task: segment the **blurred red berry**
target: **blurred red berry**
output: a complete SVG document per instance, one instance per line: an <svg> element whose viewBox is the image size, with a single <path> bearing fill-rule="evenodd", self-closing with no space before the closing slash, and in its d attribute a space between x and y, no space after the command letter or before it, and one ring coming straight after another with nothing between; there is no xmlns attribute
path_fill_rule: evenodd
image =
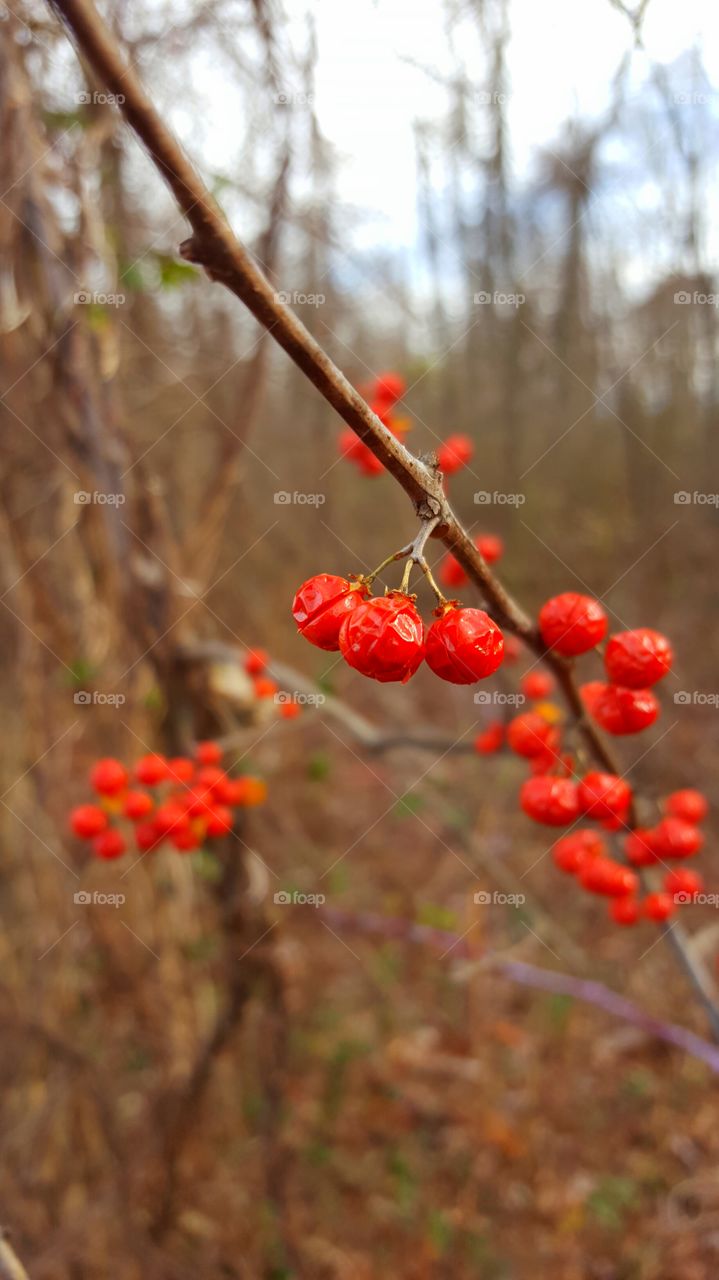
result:
<svg viewBox="0 0 719 1280"><path fill-rule="evenodd" d="M269 657L266 651L262 649L257 649L248 651L245 657L244 664L245 671L252 676L259 675L263 673L269 661Z"/></svg>
<svg viewBox="0 0 719 1280"><path fill-rule="evenodd" d="M163 837L158 832L153 822L139 822L135 828L135 838L138 849L142 852L146 852L157 847L162 841Z"/></svg>
<svg viewBox="0 0 719 1280"><path fill-rule="evenodd" d="M81 839L90 839L105 831L108 825L108 816L104 810L94 804L84 804L74 808L69 815L69 824L73 833Z"/></svg>
<svg viewBox="0 0 719 1280"><path fill-rule="evenodd" d="M424 627L413 600L400 592L394 591L383 597L375 597L359 603L346 618L340 631L339 644L340 650L348 665L368 677L383 682L406 682L415 672L424 658Z"/></svg>
<svg viewBox="0 0 719 1280"><path fill-rule="evenodd" d="M504 638L504 660L505 664L511 664L517 661L521 653L522 645L518 638L510 633L505 633Z"/></svg>
<svg viewBox="0 0 719 1280"><path fill-rule="evenodd" d="M123 814L134 822L145 817L152 811L154 804L151 796L144 792L135 790L131 790L126 793L123 805Z"/></svg>
<svg viewBox="0 0 719 1280"><path fill-rule="evenodd" d="M554 688L554 679L549 673L534 671L526 674L520 681L520 688L525 697L532 701L541 700L549 696Z"/></svg>
<svg viewBox="0 0 719 1280"><path fill-rule="evenodd" d="M587 686L583 686L583 693L590 713L597 723L608 732L617 736L640 732L654 723L659 714L660 706L655 696L650 689L635 690L613 685L605 685L600 689L596 688L597 682L591 684L591 694L587 695Z"/></svg>
<svg viewBox="0 0 719 1280"><path fill-rule="evenodd" d="M656 922L662 922L668 919L676 909L673 897L665 892L651 892L645 898L642 905L644 916Z"/></svg>
<svg viewBox="0 0 719 1280"><path fill-rule="evenodd" d="M217 837L225 835L232 829L233 821L233 815L231 809L225 806L216 806L208 811L206 832L209 837Z"/></svg>
<svg viewBox="0 0 719 1280"><path fill-rule="evenodd" d="M647 627L615 634L609 638L604 657L605 667L611 683L631 688L643 689L652 685L665 676L671 668L673 660L673 652L667 637Z"/></svg>
<svg viewBox="0 0 719 1280"><path fill-rule="evenodd" d="M493 674L501 664L504 648L503 634L496 623L481 609L448 606L431 626L426 637L426 661L431 670L442 679L455 684L472 684Z"/></svg>
<svg viewBox="0 0 719 1280"><path fill-rule="evenodd" d="M704 843L704 837L700 830L696 827L682 819L671 817L665 817L652 830L650 836L653 847L659 859L679 859L692 856L697 853Z"/></svg>
<svg viewBox="0 0 719 1280"><path fill-rule="evenodd" d="M168 770L168 779L177 784L186 784L192 781L194 776L195 768L193 761L185 757L176 757L168 760L167 764Z"/></svg>
<svg viewBox="0 0 719 1280"><path fill-rule="evenodd" d="M475 540L475 544L486 563L490 565L500 560L504 552L504 545L503 541L499 536L491 534L483 534L477 536Z"/></svg>
<svg viewBox="0 0 719 1280"><path fill-rule="evenodd" d="M340 648L339 637L340 630L347 616L367 600L368 592L365 586L356 586L339 576L327 574L318 574L303 583L294 597L292 613L300 634L311 643L326 651L336 651Z"/></svg>
<svg viewBox="0 0 719 1280"><path fill-rule="evenodd" d="M169 839L172 846L179 852L189 852L198 848L200 843L199 837L190 825L181 827L174 831L169 835Z"/></svg>
<svg viewBox="0 0 719 1280"><path fill-rule="evenodd" d="M158 806L153 817L153 823L156 833L161 836L172 836L189 825L188 813L185 807L176 800L169 800Z"/></svg>
<svg viewBox="0 0 719 1280"><path fill-rule="evenodd" d="M440 446L437 451L438 462L441 470L447 475L453 474L465 467L472 458L474 451L474 444L468 436L460 434L449 436Z"/></svg>
<svg viewBox="0 0 719 1280"><path fill-rule="evenodd" d="M151 754L141 758L134 766L134 773L137 780L148 786L154 786L166 780L168 776L168 768L166 759L162 756L157 754Z"/></svg>
<svg viewBox="0 0 719 1280"><path fill-rule="evenodd" d="M631 896L613 897L609 905L609 916L616 923L625 926L631 926L639 921L641 914L641 907L639 901Z"/></svg>
<svg viewBox="0 0 719 1280"><path fill-rule="evenodd" d="M406 391L406 382L402 376L393 372L386 372L377 376L373 385L372 394L381 402L387 405L392 405L402 398Z"/></svg>
<svg viewBox="0 0 719 1280"><path fill-rule="evenodd" d="M267 676L260 675L254 678L253 682L254 692L257 699L264 699L273 697L279 690L279 685L275 680Z"/></svg>
<svg viewBox="0 0 719 1280"><path fill-rule="evenodd" d="M684 900L702 892L704 888L703 878L699 873L687 868L677 868L668 872L664 878L664 890L672 896Z"/></svg>
<svg viewBox="0 0 719 1280"><path fill-rule="evenodd" d="M93 839L93 851L96 856L105 860L110 860L122 856L126 849L126 843L122 834L114 829L108 829Z"/></svg>
<svg viewBox="0 0 719 1280"><path fill-rule="evenodd" d="M514 753L526 758L531 758L544 754L548 745L557 740L558 736L555 729L541 716L537 712L529 711L515 716L507 727L507 744Z"/></svg>
<svg viewBox="0 0 719 1280"><path fill-rule="evenodd" d="M464 585L468 580L467 575L457 559L452 553L447 553L441 563L439 570L439 579L443 585L454 588Z"/></svg>
<svg viewBox="0 0 719 1280"><path fill-rule="evenodd" d="M290 701L288 702L283 702L279 704L279 713L282 718L289 719L294 719L300 715L302 709L300 704L296 702Z"/></svg>
<svg viewBox="0 0 719 1280"><path fill-rule="evenodd" d="M652 830L645 828L637 828L628 834L624 842L625 853L628 860L633 866L640 867L652 865L657 862L657 856L652 843Z"/></svg>
<svg viewBox="0 0 719 1280"><path fill-rule="evenodd" d="M606 855L606 845L600 836L588 829L583 829L569 834L559 839L552 848L552 856L556 866L560 869L570 874L577 874L588 858Z"/></svg>
<svg viewBox="0 0 719 1280"><path fill-rule="evenodd" d="M499 721L494 721L475 737L473 745L475 751L481 754L492 754L500 750L503 744L504 738L504 725Z"/></svg>
<svg viewBox="0 0 719 1280"><path fill-rule="evenodd" d="M697 824L704 820L708 812L708 803L705 797L700 791L693 789L685 789L671 793L666 799L665 808L668 815L680 818L690 823Z"/></svg>
<svg viewBox="0 0 719 1280"><path fill-rule="evenodd" d="M520 805L526 814L539 823L556 826L569 825L578 819L580 810L577 787L570 779L545 776L538 776L527 779L520 789Z"/></svg>
<svg viewBox="0 0 719 1280"><path fill-rule="evenodd" d="M581 886L590 892L611 897L620 897L637 893L639 886L639 880L635 872L610 858L602 856L588 859L580 869L579 876Z"/></svg>
<svg viewBox="0 0 719 1280"><path fill-rule="evenodd" d="M589 816L598 820L620 818L625 815L630 804L632 795L630 786L622 779L611 773L599 771L589 771L579 783L579 798L582 809Z"/></svg>
<svg viewBox="0 0 719 1280"><path fill-rule="evenodd" d="M573 592L566 592L550 599L542 606L539 615L539 627L543 643L547 648L569 657L581 654L593 648L605 637L608 623L606 615L598 600Z"/></svg>
<svg viewBox="0 0 719 1280"><path fill-rule="evenodd" d="M124 765L112 758L105 758L97 761L90 771L90 784L94 790L103 795L114 796L126 788L128 780L128 773Z"/></svg>

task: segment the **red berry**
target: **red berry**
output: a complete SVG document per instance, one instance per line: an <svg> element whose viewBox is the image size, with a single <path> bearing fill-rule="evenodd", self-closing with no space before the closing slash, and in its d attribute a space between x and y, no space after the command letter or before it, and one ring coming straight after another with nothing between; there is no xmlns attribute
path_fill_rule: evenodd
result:
<svg viewBox="0 0 719 1280"><path fill-rule="evenodd" d="M554 678L548 673L537 671L526 673L519 684L524 696L533 701L541 700L549 696L554 688Z"/></svg>
<svg viewBox="0 0 719 1280"><path fill-rule="evenodd" d="M504 545L503 541L499 536L491 534L484 534L476 536L475 544L486 563L490 565L498 561L502 556L504 552Z"/></svg>
<svg viewBox="0 0 719 1280"><path fill-rule="evenodd" d="M267 676L260 676L254 678L253 683L254 691L256 698L261 699L273 697L279 690L279 685L275 680Z"/></svg>
<svg viewBox="0 0 719 1280"><path fill-rule="evenodd" d="M373 396L388 406L392 405L402 398L406 390L406 383L402 376L393 372L386 372L377 376L373 386Z"/></svg>
<svg viewBox="0 0 719 1280"><path fill-rule="evenodd" d="M527 758L536 757L545 753L548 745L558 737L555 731L542 716L535 712L529 711L516 716L509 724L507 730L507 744L514 753Z"/></svg>
<svg viewBox="0 0 719 1280"><path fill-rule="evenodd" d="M368 677L382 682L407 681L415 672L425 656L423 623L412 600L402 593L395 591L383 597L374 597L361 602L346 617L341 629L339 639L340 650L348 665Z"/></svg>
<svg viewBox="0 0 719 1280"><path fill-rule="evenodd" d="M704 842L704 838L700 830L696 827L682 819L671 817L665 817L652 829L651 836L652 845L659 859L674 858L680 859L691 856L698 852Z"/></svg>
<svg viewBox="0 0 719 1280"><path fill-rule="evenodd" d="M542 607L539 614L539 626L542 639L546 647L566 656L579 655L594 647L605 637L608 623L606 615L601 605L595 599L573 592L567 592L548 600Z"/></svg>
<svg viewBox="0 0 719 1280"><path fill-rule="evenodd" d="M175 849L181 852L189 852L199 847L200 841L198 835L194 832L190 826L179 828L169 836L170 842Z"/></svg>
<svg viewBox="0 0 719 1280"><path fill-rule="evenodd" d="M245 656L244 667L248 675L255 676L261 674L265 669L269 661L269 657L266 651L262 649L249 650Z"/></svg>
<svg viewBox="0 0 719 1280"><path fill-rule="evenodd" d="M108 829L93 839L93 851L98 858L109 860L122 856L126 849L126 843L122 834L114 829Z"/></svg>
<svg viewBox="0 0 719 1280"><path fill-rule="evenodd" d="M151 812L154 806L152 798L146 792L134 790L129 790L125 797L123 807L123 814L128 818L135 821L145 817Z"/></svg>
<svg viewBox="0 0 719 1280"><path fill-rule="evenodd" d="M577 787L570 779L547 776L538 776L527 779L520 789L520 805L526 814L538 822L555 826L570 825L580 816L580 810Z"/></svg>
<svg viewBox="0 0 719 1280"><path fill-rule="evenodd" d="M606 855L606 845L599 835L588 829L583 829L560 838L552 848L552 856L556 866L560 869L570 874L577 874L588 858Z"/></svg>
<svg viewBox="0 0 719 1280"><path fill-rule="evenodd" d="M174 835L180 830L185 829L189 824L188 812L185 807L176 800L169 800L158 807L154 815L153 822L156 833L161 837Z"/></svg>
<svg viewBox="0 0 719 1280"><path fill-rule="evenodd" d="M467 575L457 559L452 553L447 553L441 563L439 571L439 578L443 585L454 588L464 585L468 580Z"/></svg>
<svg viewBox="0 0 719 1280"><path fill-rule="evenodd" d="M648 689L636 690L613 685L603 685L600 689L595 687L599 682L592 682L590 694L587 686L583 686L583 694L590 713L600 726L613 735L626 735L640 732L651 725L658 718L660 707L655 695Z"/></svg>
<svg viewBox="0 0 719 1280"><path fill-rule="evenodd" d="M153 822L140 822L135 828L135 838L138 849L142 852L146 852L157 847L162 841L162 836L157 830Z"/></svg>
<svg viewBox="0 0 719 1280"><path fill-rule="evenodd" d="M212 766L219 765L222 759L223 753L222 749L218 743L214 741L204 741L197 744L194 754L198 764L205 766Z"/></svg>
<svg viewBox="0 0 719 1280"><path fill-rule="evenodd" d="M300 634L311 643L326 651L335 651L339 649L339 633L345 619L359 606L367 601L367 588L353 585L343 578L335 575L319 574L303 583L294 598L292 612Z"/></svg>
<svg viewBox="0 0 719 1280"><path fill-rule="evenodd" d="M366 475L371 476L382 474L384 470L383 464L363 441L359 441L359 446L353 457L353 459L361 472Z"/></svg>
<svg viewBox="0 0 719 1280"><path fill-rule="evenodd" d="M611 773L598 771L591 771L585 775L579 785L579 798L583 811L589 816L598 820L620 818L625 814L631 801L631 788L624 780Z"/></svg>
<svg viewBox="0 0 719 1280"><path fill-rule="evenodd" d="M666 811L670 816L681 818L690 823L700 823L706 816L708 812L708 803L703 794L697 790L691 789L684 789L672 793L667 797L665 805Z"/></svg>
<svg viewBox="0 0 719 1280"><path fill-rule="evenodd" d="M155 754L145 756L138 760L134 767L134 774L138 781L148 786L154 786L166 780L168 775L168 768L166 759L160 755Z"/></svg>
<svg viewBox="0 0 719 1280"><path fill-rule="evenodd" d="M171 758L167 763L169 779L176 784L187 784L194 778L195 767L192 761L185 757Z"/></svg>
<svg viewBox="0 0 719 1280"><path fill-rule="evenodd" d="M440 469L447 475L453 474L465 467L472 457L474 452L474 445L471 439L466 435L458 434L449 437L442 443L437 451L437 456Z"/></svg>
<svg viewBox="0 0 719 1280"><path fill-rule="evenodd" d="M657 862L657 856L652 843L653 830L645 828L637 828L628 834L624 842L624 848L627 859L633 866L640 867L652 865Z"/></svg>
<svg viewBox="0 0 719 1280"><path fill-rule="evenodd" d="M111 758L99 759L92 768L90 774L90 784L94 790L103 795L113 796L124 790L128 781L128 773L125 767L118 760Z"/></svg>
<svg viewBox="0 0 719 1280"><path fill-rule="evenodd" d="M664 879L664 888L676 901L677 896L683 902L697 894L702 892L704 888L704 881L700 874L690 869L684 868L678 868L668 872Z"/></svg>
<svg viewBox="0 0 719 1280"><path fill-rule="evenodd" d="M579 876L582 887L591 892L610 897L620 897L635 894L640 886L638 876L630 869L607 857L602 856L588 859L580 869Z"/></svg>
<svg viewBox="0 0 719 1280"><path fill-rule="evenodd" d="M203 816L212 805L213 801L213 794L211 788L204 786L189 789L184 798L184 804L187 814L192 817Z"/></svg>
<svg viewBox="0 0 719 1280"><path fill-rule="evenodd" d="M675 905L673 897L669 894L664 892L651 892L645 898L643 904L643 912L646 917L657 922L662 922L669 918L675 911Z"/></svg>
<svg viewBox="0 0 719 1280"><path fill-rule="evenodd" d="M338 438L338 450L340 455L352 461L356 461L359 452L366 447L354 431L350 428L346 428L340 434Z"/></svg>
<svg viewBox="0 0 719 1280"><path fill-rule="evenodd" d="M630 926L638 922L641 914L641 909L638 900L631 896L614 897L609 905L609 916L616 923L625 926Z"/></svg>
<svg viewBox="0 0 719 1280"><path fill-rule="evenodd" d="M667 638L660 633L647 627L615 634L609 638L604 657L605 665L610 681L615 684L631 688L642 689L649 687L665 676L670 669L673 661L673 651Z"/></svg>
<svg viewBox="0 0 719 1280"><path fill-rule="evenodd" d="M481 609L448 606L429 628L426 640L426 661L431 670L442 679L455 684L471 684L492 674L501 664L504 647L503 635L496 623Z"/></svg>
<svg viewBox="0 0 719 1280"><path fill-rule="evenodd" d="M108 827L108 817L104 810L95 805L86 804L74 808L69 815L69 824L73 833L81 839L90 839L97 836Z"/></svg>
<svg viewBox="0 0 719 1280"><path fill-rule="evenodd" d="M217 806L209 810L207 818L207 825L206 832L209 837L216 837L225 835L232 829L233 821L233 815L231 809L225 806Z"/></svg>
<svg viewBox="0 0 719 1280"><path fill-rule="evenodd" d="M510 664L516 662L520 655L522 648L521 643L517 637L511 634L505 634L505 651L504 662Z"/></svg>
<svg viewBox="0 0 719 1280"><path fill-rule="evenodd" d="M475 750L480 754L492 754L500 750L503 744L504 738L504 725L499 721L495 721L488 725L486 729L481 732L475 737L473 745Z"/></svg>
<svg viewBox="0 0 719 1280"><path fill-rule="evenodd" d="M228 780L225 771L213 764L214 765L207 765L198 770L196 777L196 783L199 788L209 789L214 792L221 792Z"/></svg>

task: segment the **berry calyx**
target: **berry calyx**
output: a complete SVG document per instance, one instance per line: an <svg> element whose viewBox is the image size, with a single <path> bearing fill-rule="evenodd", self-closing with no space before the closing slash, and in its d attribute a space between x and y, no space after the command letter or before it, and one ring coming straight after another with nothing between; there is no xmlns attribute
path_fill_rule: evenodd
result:
<svg viewBox="0 0 719 1280"><path fill-rule="evenodd" d="M126 788L128 780L128 774L126 768L120 762L113 758L106 758L96 761L90 772L90 784L93 789L102 795L115 796Z"/></svg>
<svg viewBox="0 0 719 1280"><path fill-rule="evenodd" d="M568 592L549 599L542 607L539 614L539 628L543 642L547 648L568 657L579 655L594 647L604 638L608 624L607 616L599 602L591 597L572 592Z"/></svg>
<svg viewBox="0 0 719 1280"><path fill-rule="evenodd" d="M339 648L348 665L367 677L383 682L407 682L423 661L425 653L423 624L412 598L399 591L394 591L385 596L359 600L345 618L339 634Z"/></svg>
<svg viewBox="0 0 719 1280"><path fill-rule="evenodd" d="M605 666L609 678L612 683L630 688L643 689L652 685L665 676L671 668L674 655L668 639L660 633L649 628L640 628L615 634L609 638L604 657Z"/></svg>
<svg viewBox="0 0 719 1280"><path fill-rule="evenodd" d="M579 784L579 798L582 809L589 816L599 820L606 819L623 818L630 804L632 795L630 786L622 779L609 772L593 771L586 774Z"/></svg>
<svg viewBox="0 0 719 1280"><path fill-rule="evenodd" d="M655 695L648 689L637 690L608 684L602 685L598 682L593 682L588 686L583 686L582 693L589 711L597 723L608 732L616 736L621 736L640 732L655 722L659 714L660 707Z"/></svg>
<svg viewBox="0 0 719 1280"><path fill-rule="evenodd" d="M338 575L318 574L303 583L295 595L292 607L292 613L300 634L311 643L326 651L336 651L340 648L339 639L340 630L348 615L366 600L368 594L366 586L353 584Z"/></svg>
<svg viewBox="0 0 719 1280"><path fill-rule="evenodd" d="M90 839L96 837L108 828L108 817L105 811L96 805L86 804L75 807L69 815L69 824L73 834L82 839Z"/></svg>
<svg viewBox="0 0 719 1280"><path fill-rule="evenodd" d="M503 657L504 643L502 632L495 622L482 610L449 605L443 608L428 632L426 640L426 661L431 670L442 679L455 684L471 684L492 674L500 665Z"/></svg>
<svg viewBox="0 0 719 1280"><path fill-rule="evenodd" d="M683 819L690 823L696 824L701 822L706 818L708 811L708 803L705 797L700 791L689 788L671 793L666 799L665 808L668 815Z"/></svg>
<svg viewBox="0 0 719 1280"><path fill-rule="evenodd" d="M569 778L561 778L544 775L530 778L525 781L520 790L520 804L524 812L535 821L548 825L559 826L571 824L580 816L580 809L577 786Z"/></svg>

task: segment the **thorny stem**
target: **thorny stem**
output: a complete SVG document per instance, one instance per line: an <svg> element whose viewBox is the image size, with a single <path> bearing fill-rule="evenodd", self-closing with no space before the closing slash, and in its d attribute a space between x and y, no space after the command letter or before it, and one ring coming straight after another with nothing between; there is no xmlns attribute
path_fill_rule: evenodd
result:
<svg viewBox="0 0 719 1280"><path fill-rule="evenodd" d="M179 247L184 259L201 265L211 279L221 283L239 298L408 494L421 518L436 518L436 532L481 592L497 623L523 641L553 672L581 736L594 759L608 772L623 773L600 733L587 718L570 661L546 651L536 626L490 570L468 533L455 516L443 490L440 470L413 456L382 423L290 308L286 306L238 239L184 151L155 108L113 34L90 0L47 0L64 21L86 61L115 97L116 105L147 150L192 228L192 236ZM704 966L694 957L678 924L668 934L693 982L719 1040L719 1009L712 983ZM627 825L636 825L633 809Z"/></svg>

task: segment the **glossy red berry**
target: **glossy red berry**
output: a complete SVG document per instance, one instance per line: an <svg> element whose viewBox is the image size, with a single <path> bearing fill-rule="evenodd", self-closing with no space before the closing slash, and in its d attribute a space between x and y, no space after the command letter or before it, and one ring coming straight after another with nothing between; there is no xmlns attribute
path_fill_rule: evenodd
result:
<svg viewBox="0 0 719 1280"><path fill-rule="evenodd" d="M673 660L673 651L667 638L660 633L647 627L623 632L610 636L604 656L605 667L611 683L635 689L645 689L664 677L671 668Z"/></svg>
<svg viewBox="0 0 719 1280"><path fill-rule="evenodd" d="M669 918L676 910L674 899L671 895L665 892L652 892L647 895L642 904L644 916L656 922L662 922Z"/></svg>
<svg viewBox="0 0 719 1280"><path fill-rule="evenodd" d="M590 713L597 723L609 733L619 736L640 732L655 722L659 714L660 706L655 696L650 689L637 690L608 684L598 687L598 682L592 682L589 694L587 685L583 687L583 694Z"/></svg>
<svg viewBox="0 0 719 1280"><path fill-rule="evenodd" d="M440 469L447 475L453 474L465 467L472 458L474 451L474 445L471 439L466 435L458 434L449 437L440 446L437 451L437 456Z"/></svg>
<svg viewBox="0 0 719 1280"><path fill-rule="evenodd" d="M606 846L601 837L591 830L584 829L566 835L556 842L552 849L552 857L555 864L561 870L570 874L578 874L584 864L588 858L606 855Z"/></svg>
<svg viewBox="0 0 719 1280"><path fill-rule="evenodd" d="M264 649L257 649L255 650L249 650L245 656L244 667L248 675L253 676L262 674L267 666L270 657Z"/></svg>
<svg viewBox="0 0 719 1280"><path fill-rule="evenodd" d="M704 837L698 828L680 818L666 817L653 828L650 834L651 843L659 859L679 859L689 857L697 853L704 843Z"/></svg>
<svg viewBox="0 0 719 1280"><path fill-rule="evenodd" d="M653 830L645 828L637 828L628 834L624 842L624 848L627 859L633 866L640 867L648 866L657 862L657 856L653 844Z"/></svg>
<svg viewBox="0 0 719 1280"><path fill-rule="evenodd" d="M524 812L535 821L548 825L557 826L568 825L576 821L580 814L580 810L577 787L571 779L546 776L531 777L523 783L520 792L520 804Z"/></svg>
<svg viewBox="0 0 719 1280"><path fill-rule="evenodd" d="M481 609L448 606L429 628L426 640L426 661L431 670L442 679L455 684L472 684L493 674L501 664L504 650L503 634L496 623Z"/></svg>
<svg viewBox="0 0 719 1280"><path fill-rule="evenodd" d="M79 805L72 810L69 816L69 824L73 834L82 839L90 839L105 831L108 825L108 816L99 806L91 804Z"/></svg>
<svg viewBox="0 0 719 1280"><path fill-rule="evenodd" d="M579 878L583 888L591 892L610 897L619 897L636 894L639 888L639 880L635 872L610 858L602 856L588 859L580 869Z"/></svg>
<svg viewBox="0 0 719 1280"><path fill-rule="evenodd" d="M608 623L606 614L598 601L590 597L572 592L567 592L552 598L543 605L539 614L539 627L542 639L546 647L568 657L581 654L596 646L605 636Z"/></svg>
<svg viewBox="0 0 719 1280"><path fill-rule="evenodd" d="M412 599L395 590L384 597L374 597L360 602L346 617L339 634L339 648L348 665L368 677L383 682L406 682L415 672L423 660L425 652L423 623Z"/></svg>
<svg viewBox="0 0 719 1280"><path fill-rule="evenodd" d="M690 788L671 793L666 799L665 808L668 815L680 818L690 823L697 824L704 820L708 812L708 803L705 797L700 791Z"/></svg>
<svg viewBox="0 0 719 1280"><path fill-rule="evenodd" d="M616 923L623 926L630 926L637 923L641 915L641 906L638 900L630 895L613 898L609 905L609 916Z"/></svg>
<svg viewBox="0 0 719 1280"><path fill-rule="evenodd" d="M123 805L123 814L132 821L136 821L146 817L153 809L154 805L152 797L145 792L135 790L131 790L126 793Z"/></svg>
<svg viewBox="0 0 719 1280"><path fill-rule="evenodd" d="M699 873L687 868L678 868L668 872L664 879L664 888L675 900L679 899L680 903L684 902L703 891L704 887L704 882L702 877Z"/></svg>
<svg viewBox="0 0 719 1280"><path fill-rule="evenodd" d="M526 758L536 757L545 753L548 746L558 738L556 731L537 712L529 711L514 717L507 727L507 744L514 753Z"/></svg>
<svg viewBox="0 0 719 1280"><path fill-rule="evenodd" d="M166 759L162 755L152 754L143 757L135 763L134 773L137 780L148 786L155 786L166 780L168 776L168 768Z"/></svg>
<svg viewBox="0 0 719 1280"><path fill-rule="evenodd" d="M550 695L554 687L554 678L548 673L537 671L527 672L520 682L520 688L525 697L532 701L542 700Z"/></svg>
<svg viewBox="0 0 719 1280"><path fill-rule="evenodd" d="M109 860L122 856L126 849L126 843L122 834L114 829L109 829L96 836L93 842L93 851L96 856L102 859Z"/></svg>
<svg viewBox="0 0 719 1280"><path fill-rule="evenodd" d="M500 750L504 741L504 727L501 721L494 721L475 737L473 745L475 751L481 754L492 754Z"/></svg>
<svg viewBox="0 0 719 1280"><path fill-rule="evenodd" d="M111 758L105 758L97 761L90 771L90 784L94 790L103 795L112 796L116 795L126 788L128 780L128 773L125 767L118 760Z"/></svg>
<svg viewBox="0 0 719 1280"><path fill-rule="evenodd" d="M300 634L311 643L326 651L335 651L339 649L339 635L341 627L349 614L366 601L367 591L366 587L355 586L342 577L328 574L318 574L303 583L294 598L292 612Z"/></svg>
<svg viewBox="0 0 719 1280"><path fill-rule="evenodd" d="M625 815L630 804L632 795L630 786L622 779L611 773L599 771L591 771L585 775L579 784L579 798L582 809L588 816L598 820L620 818Z"/></svg>

